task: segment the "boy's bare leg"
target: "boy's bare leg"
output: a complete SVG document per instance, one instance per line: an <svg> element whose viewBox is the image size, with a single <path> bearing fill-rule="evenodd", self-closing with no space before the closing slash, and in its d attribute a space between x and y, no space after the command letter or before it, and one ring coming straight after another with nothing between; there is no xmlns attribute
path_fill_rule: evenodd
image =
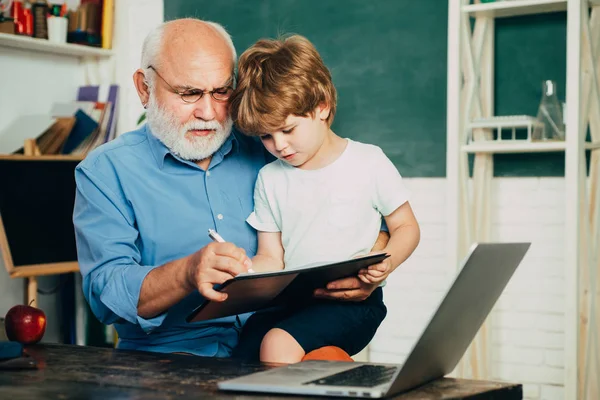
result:
<svg viewBox="0 0 600 400"><path fill-rule="evenodd" d="M260 358L261 362L269 362L290 364L300 362L305 354L304 350L294 338L287 331L277 328L272 328L265 336L262 341L260 351Z"/></svg>

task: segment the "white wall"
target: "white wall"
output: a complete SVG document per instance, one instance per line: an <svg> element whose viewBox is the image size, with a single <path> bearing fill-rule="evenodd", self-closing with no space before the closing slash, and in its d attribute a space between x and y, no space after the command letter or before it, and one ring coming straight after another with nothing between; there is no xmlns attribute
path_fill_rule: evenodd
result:
<svg viewBox="0 0 600 400"><path fill-rule="evenodd" d="M115 0L115 33L114 50L116 54L116 68L115 77L120 87L120 98L119 117L117 129L119 135L135 128L137 121L144 111L134 87L132 77L135 70L140 68L141 52L143 41L149 31L164 20L163 0Z"/></svg>
<svg viewBox="0 0 600 400"><path fill-rule="evenodd" d="M563 399L564 300L563 270L564 250L564 178L495 178L493 182L493 239L500 241L532 241L532 246L502 295L491 317L492 343L492 379L523 383L525 399ZM391 276L384 291L388 314L370 347L370 361L389 362L402 362L446 291L457 271L447 264L446 247L445 179L412 178L405 181L415 196L411 202L422 227L421 243L413 256Z"/></svg>
<svg viewBox="0 0 600 400"><path fill-rule="evenodd" d="M0 89L0 132L9 126L19 115L42 114L49 114L53 102L66 102L71 101L75 98L78 86L83 82L84 70L79 68L80 62L78 58L6 47L0 47L0 63L2 72L5 78Z"/></svg>

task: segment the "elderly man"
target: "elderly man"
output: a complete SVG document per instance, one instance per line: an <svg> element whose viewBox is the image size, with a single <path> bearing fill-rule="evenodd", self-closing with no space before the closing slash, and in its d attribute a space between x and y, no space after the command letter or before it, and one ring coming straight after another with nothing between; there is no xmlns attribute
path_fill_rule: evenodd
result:
<svg viewBox="0 0 600 400"><path fill-rule="evenodd" d="M258 171L269 159L261 144L234 131L228 112L228 100L234 84L235 49L230 37L220 25L192 19L183 19L164 23L147 36L142 51L142 68L135 72L134 80L141 102L147 109L147 125L138 130L127 133L89 154L76 170L77 190L74 217L79 262L83 279L84 294L95 315L105 324L114 324L120 337L118 348L165 352L183 352L206 356L229 356L238 341L238 333L247 316L239 316L197 323L186 323L185 318L204 298L216 301L224 301L227 296L212 289L213 285L221 283L249 269L256 250L256 232L244 221L253 210L253 188ZM366 285L354 277L331 283L329 289L319 290L316 296L349 300L363 300L375 289L375 285ZM207 228L216 229L229 243L212 243L207 235Z"/></svg>

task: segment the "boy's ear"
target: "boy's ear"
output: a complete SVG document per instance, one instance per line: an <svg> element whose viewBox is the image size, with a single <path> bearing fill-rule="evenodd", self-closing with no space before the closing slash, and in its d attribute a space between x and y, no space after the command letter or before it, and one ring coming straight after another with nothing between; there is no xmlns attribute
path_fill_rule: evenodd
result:
<svg viewBox="0 0 600 400"><path fill-rule="evenodd" d="M323 121L327 120L330 114L331 109L330 109L329 105L323 103L319 105L318 110L319 119Z"/></svg>

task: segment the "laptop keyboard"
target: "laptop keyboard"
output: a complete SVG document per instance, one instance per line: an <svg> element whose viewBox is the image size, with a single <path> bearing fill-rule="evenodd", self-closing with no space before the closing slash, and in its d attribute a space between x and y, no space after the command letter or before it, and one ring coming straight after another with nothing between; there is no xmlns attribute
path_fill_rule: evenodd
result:
<svg viewBox="0 0 600 400"><path fill-rule="evenodd" d="M362 366L348 370L312 381L303 383L306 385L311 385L344 386L367 387L374 387L390 381L396 370L396 367L377 365L362 365Z"/></svg>

